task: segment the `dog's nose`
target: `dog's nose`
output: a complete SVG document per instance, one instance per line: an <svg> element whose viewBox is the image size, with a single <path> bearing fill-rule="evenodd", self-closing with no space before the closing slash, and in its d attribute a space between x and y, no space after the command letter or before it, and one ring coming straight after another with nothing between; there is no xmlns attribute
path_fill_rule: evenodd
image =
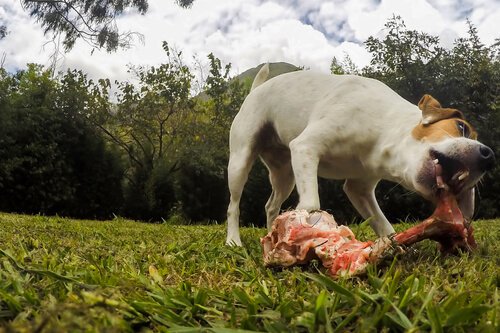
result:
<svg viewBox="0 0 500 333"><path fill-rule="evenodd" d="M488 147L482 144L479 148L479 165L482 171L488 171L490 170L494 167L495 163L495 155L493 151Z"/></svg>

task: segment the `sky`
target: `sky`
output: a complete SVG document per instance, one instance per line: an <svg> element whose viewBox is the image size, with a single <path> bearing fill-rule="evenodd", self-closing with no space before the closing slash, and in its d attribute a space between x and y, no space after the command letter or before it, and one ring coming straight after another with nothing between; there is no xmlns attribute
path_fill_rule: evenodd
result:
<svg viewBox="0 0 500 333"><path fill-rule="evenodd" d="M443 46L450 47L455 39L467 35L467 18L476 26L482 42L490 46L500 35L500 0L307 0L196 0L190 9L179 8L173 0L149 0L149 10L144 16L130 10L118 18L117 25L123 31L134 31L143 35L143 41L136 40L131 48L111 53L99 50L92 51L92 47L80 40L70 52L59 55L58 69L74 68L83 70L92 78L105 78L122 81L131 79L131 74L127 72L127 65L157 65L167 60L161 45L163 41L183 52L185 62L191 64L195 58L203 64L208 64L206 56L211 52L225 63L231 63L233 76L261 63L283 61L315 70L328 72L332 58L343 59L346 54L360 67L369 64L370 57L362 44L370 35L381 37L385 34L384 25L393 15L400 15L409 29L413 29L439 36ZM42 28L23 11L19 0L0 0L0 24L7 24L10 34L0 42L0 65L12 72L25 67L28 62L50 65L55 46L52 36L44 36Z"/></svg>

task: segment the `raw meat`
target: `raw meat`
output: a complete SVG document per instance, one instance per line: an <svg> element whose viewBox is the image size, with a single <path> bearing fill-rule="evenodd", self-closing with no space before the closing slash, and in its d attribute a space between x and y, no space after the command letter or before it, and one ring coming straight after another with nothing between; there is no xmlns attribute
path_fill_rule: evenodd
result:
<svg viewBox="0 0 500 333"><path fill-rule="evenodd" d="M353 275L362 273L368 264L377 260L382 256L386 249L391 246L391 241L387 238L381 238L374 242L363 242L356 240L354 235L348 227L337 225L332 215L322 211L317 211L310 214L304 210L296 210L283 213L274 221L271 232L261 240L264 262L266 266L282 266L286 267L297 264L304 264L313 259L319 259L331 275Z"/></svg>
<svg viewBox="0 0 500 333"><path fill-rule="evenodd" d="M394 235L389 238L379 238L374 242L370 241L364 242L357 240L351 230L345 226L339 226L331 215L323 211L318 211L310 213L304 210L296 210L285 212L274 220L272 230L261 241L265 266L282 266L286 267L297 264L304 264L313 259L319 259L330 275L356 275L364 272L368 264L376 261L401 245L410 245L424 239L430 239L438 241L443 252L454 252L458 249L468 250L476 246L472 233L472 226L465 221L454 196L445 186L440 186L438 190L438 201L437 206L432 216L415 226L403 232Z"/></svg>
<svg viewBox="0 0 500 333"><path fill-rule="evenodd" d="M446 189L439 189L439 200L436 208L434 212L430 217L419 224L400 233L394 235L393 239L399 244L406 245L410 245L425 239L431 239L439 242L441 251L445 253L455 253L458 249L465 250L475 249L477 245L473 236L473 228L469 221L465 220L459 208L454 195Z"/></svg>

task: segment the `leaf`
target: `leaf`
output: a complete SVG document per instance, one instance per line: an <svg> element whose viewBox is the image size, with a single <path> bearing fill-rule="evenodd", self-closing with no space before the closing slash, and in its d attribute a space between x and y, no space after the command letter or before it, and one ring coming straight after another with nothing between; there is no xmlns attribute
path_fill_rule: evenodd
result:
<svg viewBox="0 0 500 333"><path fill-rule="evenodd" d="M327 292L323 289L318 296L317 295L315 306L315 311L316 321L322 324L326 322L327 320L327 315L326 308L328 296L327 297Z"/></svg>
<svg viewBox="0 0 500 333"><path fill-rule="evenodd" d="M238 289L233 290L233 293L242 304L248 306L253 305L254 301L253 300L248 294L246 291L241 288L236 288Z"/></svg>
<svg viewBox="0 0 500 333"><path fill-rule="evenodd" d="M211 328L210 331L214 333L256 333L259 331L246 330L242 329L224 328Z"/></svg>
<svg viewBox="0 0 500 333"><path fill-rule="evenodd" d="M436 307L433 303L429 303L426 308L429 322L430 322L431 326L433 332L438 333L442 333L443 331L442 325L439 314Z"/></svg>
<svg viewBox="0 0 500 333"><path fill-rule="evenodd" d="M393 302L390 302L390 303L395 311L397 316L391 313L386 313L387 316L393 320L393 321L406 330L412 329L413 325L406 315L396 306L395 306Z"/></svg>
<svg viewBox="0 0 500 333"><path fill-rule="evenodd" d="M55 272L49 270L33 269L29 269L22 266L12 256L6 252L0 249L0 254L2 254L8 258L16 269L20 270L26 273L30 273L35 274L42 275L58 280L66 282L72 282L86 288L93 289L97 286L82 283L76 279L72 277L65 276Z"/></svg>
<svg viewBox="0 0 500 333"><path fill-rule="evenodd" d="M154 265L150 265L148 270L150 275L156 283L161 284L163 283L163 278L159 273L157 269Z"/></svg>
<svg viewBox="0 0 500 333"><path fill-rule="evenodd" d="M207 332L208 330L203 328L197 327L191 327L177 326L173 326L175 327L170 327L168 330L168 332L177 333L192 333Z"/></svg>
<svg viewBox="0 0 500 333"><path fill-rule="evenodd" d="M436 289L436 288L434 285L425 296L423 303L416 315L414 316L413 320L413 324L416 325L417 325L417 323L425 308L426 310L427 306L432 300L434 296Z"/></svg>
<svg viewBox="0 0 500 333"><path fill-rule="evenodd" d="M342 321L340 324L339 323L335 329L335 332L342 332L347 331L343 329L343 328L352 321L355 317L359 315L360 308L361 307L357 306L352 309L352 310Z"/></svg>
<svg viewBox="0 0 500 333"><path fill-rule="evenodd" d="M379 293L375 294L370 294L362 290L358 290L356 294L360 295L362 300L366 300L372 302L372 303L376 303L378 300L386 298L384 296L384 295Z"/></svg>
<svg viewBox="0 0 500 333"><path fill-rule="evenodd" d="M321 274L317 274L305 273L305 276L314 281L320 284L326 288L331 291L333 291L343 296L348 298L350 300L355 300L355 293L352 292L342 286L330 278L326 276Z"/></svg>
<svg viewBox="0 0 500 333"><path fill-rule="evenodd" d="M486 305L477 305L479 306L468 307L459 309L453 312L447 319L444 326L454 326L463 323L472 322L478 320L480 316L491 309L491 307Z"/></svg>

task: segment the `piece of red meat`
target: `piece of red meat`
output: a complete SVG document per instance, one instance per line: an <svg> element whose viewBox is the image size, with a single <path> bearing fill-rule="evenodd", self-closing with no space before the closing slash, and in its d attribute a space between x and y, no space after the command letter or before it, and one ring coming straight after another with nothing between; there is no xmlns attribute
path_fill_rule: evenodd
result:
<svg viewBox="0 0 500 333"><path fill-rule="evenodd" d="M364 272L367 265L380 259L388 249L392 249L396 245L410 245L424 239L430 239L438 241L443 252L454 252L458 249L469 250L477 246L472 234L472 226L465 222L454 195L445 188L439 188L437 207L432 215L421 223L389 238L380 238L374 242L370 241L364 242L357 240L351 230L345 226L339 226L331 215L323 211L317 211L309 214L306 210L297 210L285 212L274 221L272 229L261 241L263 249L263 258L266 266L282 266L286 267L297 264L304 264L313 259L319 259L331 275L356 275Z"/></svg>
<svg viewBox="0 0 500 333"><path fill-rule="evenodd" d="M349 227L337 225L332 215L320 210L310 214L304 210L296 210L283 213L274 222L271 232L261 240L264 262L266 266L282 266L286 267L297 264L304 264L313 259L319 259L332 275L346 274L351 275L362 273L368 264L377 260L392 243L388 238L382 238L374 242L362 242L357 240Z"/></svg>
<svg viewBox="0 0 500 333"><path fill-rule="evenodd" d="M394 236L394 240L399 244L406 245L410 245L424 239L431 239L439 242L441 251L445 253L455 253L458 249L465 250L470 250L476 247L477 245L473 236L473 229L471 224L465 220L459 208L455 197L452 193L445 189L440 189L438 195L438 202L435 210L431 216L427 219L413 227Z"/></svg>

